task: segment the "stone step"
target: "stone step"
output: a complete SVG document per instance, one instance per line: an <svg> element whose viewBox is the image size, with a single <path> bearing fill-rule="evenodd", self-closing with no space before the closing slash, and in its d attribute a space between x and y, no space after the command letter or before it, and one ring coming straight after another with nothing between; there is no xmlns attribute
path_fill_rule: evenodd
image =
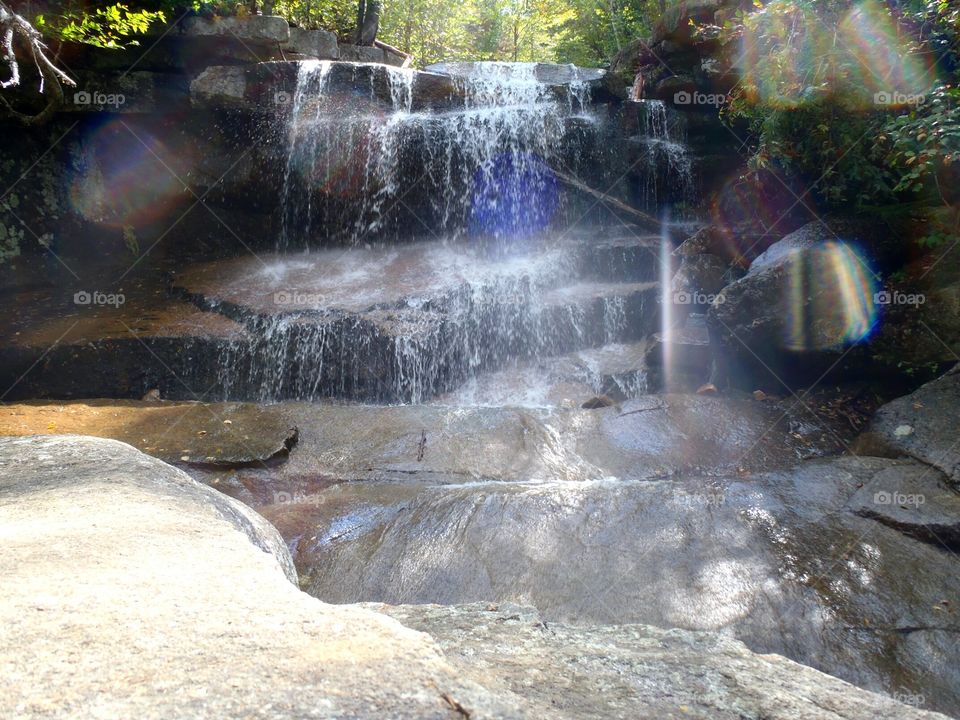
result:
<svg viewBox="0 0 960 720"><path fill-rule="evenodd" d="M582 271L584 277L617 282L642 282L658 280L660 272L660 250L661 240L659 236L641 235L621 231L593 235L581 243Z"/></svg>
<svg viewBox="0 0 960 720"><path fill-rule="evenodd" d="M0 350L0 384L6 390L2 399L112 397L139 398L156 389L161 396L199 399L216 390L221 398L225 391L222 363L250 341L245 327L221 314L200 311L196 306L181 301L150 298L149 304L126 297L126 303L119 306L73 305L52 318L28 312L2 324L7 343ZM29 296L35 296L34 307L43 307L46 313L52 300L47 293L18 294L17 307L30 307Z"/></svg>
<svg viewBox="0 0 960 720"><path fill-rule="evenodd" d="M159 289L119 307L72 307L54 316L38 317L11 330L16 342L2 353L8 398L140 397L157 388L163 398L261 400L336 398L384 402L421 402L453 390L469 379L520 362L533 362L614 343L635 343L658 328L658 283L578 281L579 246L548 247L524 256L490 259L476 249L433 242L374 249L328 250L306 254L249 256L193 265L180 270L171 283L175 297L156 298ZM581 381L601 390L611 384L583 372Z"/></svg>

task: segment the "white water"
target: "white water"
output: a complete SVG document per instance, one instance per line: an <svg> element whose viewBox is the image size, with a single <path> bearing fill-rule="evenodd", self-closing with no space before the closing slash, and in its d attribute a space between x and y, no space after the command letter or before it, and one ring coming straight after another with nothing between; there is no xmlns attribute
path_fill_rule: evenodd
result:
<svg viewBox="0 0 960 720"><path fill-rule="evenodd" d="M351 73L370 73L370 89L367 97L352 95L346 99L330 92L331 62L301 62L289 127L289 146L282 198L284 208L280 248L317 242L331 237L359 244L377 235L391 212L398 212L422 234L456 236L465 232L498 237L542 229L559 202L559 193L548 165L558 165L566 118L588 116L589 83L575 81L561 98L552 87L536 80L533 64L485 63L481 72L454 79L463 104L443 111L414 111L415 71L385 67L372 73L369 66L352 66ZM318 203L325 203L326 216L344 216L343 227L313 227ZM377 71L385 73L391 107L384 108L376 92Z"/></svg>

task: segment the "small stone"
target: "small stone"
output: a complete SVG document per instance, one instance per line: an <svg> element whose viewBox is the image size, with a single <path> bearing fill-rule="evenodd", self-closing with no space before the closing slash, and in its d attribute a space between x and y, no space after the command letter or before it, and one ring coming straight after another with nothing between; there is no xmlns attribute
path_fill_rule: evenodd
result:
<svg viewBox="0 0 960 720"><path fill-rule="evenodd" d="M913 434L914 430L912 426L906 424L902 424L895 429L894 434L897 437L905 437Z"/></svg>

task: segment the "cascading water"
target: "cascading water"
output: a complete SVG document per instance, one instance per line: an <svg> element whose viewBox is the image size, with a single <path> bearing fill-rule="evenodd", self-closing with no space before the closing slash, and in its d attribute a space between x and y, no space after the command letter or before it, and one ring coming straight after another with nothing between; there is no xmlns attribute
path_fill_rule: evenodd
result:
<svg viewBox="0 0 960 720"><path fill-rule="evenodd" d="M694 199L693 163L687 147L683 120L678 114L669 110L662 100L642 100L637 103L641 108L639 115L639 133L634 140L641 144L644 157L640 192L642 204L650 211L659 212L667 200L677 208L679 215Z"/></svg>
<svg viewBox="0 0 960 720"><path fill-rule="evenodd" d="M353 244L406 234L500 238L530 235L546 227L561 203L560 190L549 168L563 163L560 150L570 116L586 117L590 87L586 82L574 81L559 96L557 88L536 80L533 64L484 63L481 70L454 80L453 107L440 111L414 110L414 71L382 66L389 89L389 108L378 100L375 75L368 66L337 63L354 75L369 72L370 84L368 95L331 92L331 62L301 62L290 120L287 163L284 181L281 249L338 240ZM406 221L398 230L398 216Z"/></svg>
<svg viewBox="0 0 960 720"><path fill-rule="evenodd" d="M555 220L566 205L555 170L578 179L578 169L617 171L603 162L605 125L589 101L594 87L573 72L559 85L542 82L531 64L477 63L467 72L445 76L383 66L316 61L299 63L297 88L287 118L287 152L282 191L282 228L276 256L209 270L218 287L212 294L204 281L184 280L186 293L203 298L246 326L250 338L224 357L224 372L238 392L261 399L337 397L381 401L421 402L456 389L470 379L518 363L537 364L587 349L615 348L605 356L636 352L633 344L657 329L656 260L648 260L643 239L630 230L619 243L597 245L605 230L575 228ZM662 155L671 159L666 176L689 174L689 166L663 107L653 104L642 136L650 141L651 163L663 170ZM621 395L636 395L646 384L641 373L614 377ZM600 391L610 380L583 355L583 381Z"/></svg>

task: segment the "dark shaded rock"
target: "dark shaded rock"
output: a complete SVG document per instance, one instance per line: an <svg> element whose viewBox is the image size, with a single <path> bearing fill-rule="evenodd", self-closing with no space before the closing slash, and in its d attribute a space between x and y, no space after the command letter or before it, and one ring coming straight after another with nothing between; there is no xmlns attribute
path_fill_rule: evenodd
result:
<svg viewBox="0 0 960 720"><path fill-rule="evenodd" d="M852 511L864 517L871 518L911 536L947 551L955 551L960 548L960 494L949 487L940 473L918 463L911 465L905 464L877 473L851 498L848 505Z"/></svg>
<svg viewBox="0 0 960 720"><path fill-rule="evenodd" d="M708 254L685 256L672 280L671 290L674 296L674 304L693 305L699 304L708 305L710 301L699 303L690 300L697 300L698 295L717 295L726 284L724 276L728 268L727 263L717 256ZM678 300L678 295L685 296Z"/></svg>
<svg viewBox="0 0 960 720"><path fill-rule="evenodd" d="M341 44L339 47L340 60L346 61L381 64L385 63L385 53L381 48L370 46L362 46L347 44Z"/></svg>
<svg viewBox="0 0 960 720"><path fill-rule="evenodd" d="M830 378L862 378L864 374L889 375L895 371L891 363L861 347L850 346L867 340L877 321L876 296L877 268L893 265L902 251L902 239L891 230L871 221L838 220L812 222L772 245L753 261L746 276L724 288L707 313L711 336L717 340L730 364L731 378L735 384L756 386L777 391L815 381L828 372Z"/></svg>
<svg viewBox="0 0 960 720"><path fill-rule="evenodd" d="M924 385L913 393L886 404L878 410L864 434L857 440L857 448L864 452L891 457L906 456L915 458L943 472L956 489L960 486L960 446L957 441L960 424L960 367L938 379Z"/></svg>

